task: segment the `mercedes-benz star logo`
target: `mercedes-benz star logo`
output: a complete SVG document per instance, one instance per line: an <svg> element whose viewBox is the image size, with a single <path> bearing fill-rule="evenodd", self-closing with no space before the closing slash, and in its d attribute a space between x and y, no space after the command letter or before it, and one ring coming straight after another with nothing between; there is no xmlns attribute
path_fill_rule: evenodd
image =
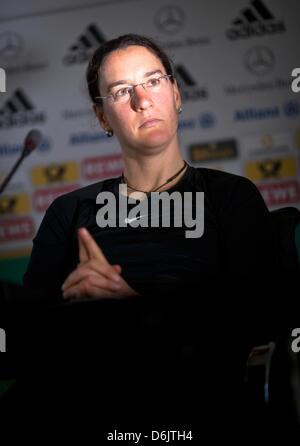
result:
<svg viewBox="0 0 300 446"><path fill-rule="evenodd" d="M271 71L275 64L275 57L273 53L269 48L265 47L254 47L249 50L246 54L245 59L245 64L249 71L254 74L259 75L264 75Z"/></svg>
<svg viewBox="0 0 300 446"><path fill-rule="evenodd" d="M158 10L155 16L154 21L157 27L163 32L167 34L173 34L178 32L183 26L185 20L184 13L182 9L176 6L164 6Z"/></svg>
<svg viewBox="0 0 300 446"><path fill-rule="evenodd" d="M13 31L6 31L0 34L0 56L4 58L10 58L18 56L22 49L23 45L22 39L20 35Z"/></svg>

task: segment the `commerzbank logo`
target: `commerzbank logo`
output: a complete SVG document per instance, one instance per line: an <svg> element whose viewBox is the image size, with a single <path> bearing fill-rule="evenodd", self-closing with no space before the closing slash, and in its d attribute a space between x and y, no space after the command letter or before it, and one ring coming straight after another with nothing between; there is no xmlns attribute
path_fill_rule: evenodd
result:
<svg viewBox="0 0 300 446"><path fill-rule="evenodd" d="M282 19L278 19L266 5L260 0L252 0L249 6L242 9L237 17L232 21L232 25L230 29L226 31L227 38L231 40L246 39L253 37L258 37L286 32L285 24Z"/></svg>
<svg viewBox="0 0 300 446"><path fill-rule="evenodd" d="M44 123L46 119L45 113L41 111L37 111L36 108L31 100L23 89L19 88L12 95L4 104L0 110L0 129L4 129L12 127L21 127L26 125L30 125Z"/></svg>
<svg viewBox="0 0 300 446"><path fill-rule="evenodd" d="M79 35L74 43L70 47L68 51L63 60L64 64L68 65L72 65L78 63L84 63L88 61L97 47L101 45L106 42L106 39L96 24L91 24L86 27L83 33Z"/></svg>

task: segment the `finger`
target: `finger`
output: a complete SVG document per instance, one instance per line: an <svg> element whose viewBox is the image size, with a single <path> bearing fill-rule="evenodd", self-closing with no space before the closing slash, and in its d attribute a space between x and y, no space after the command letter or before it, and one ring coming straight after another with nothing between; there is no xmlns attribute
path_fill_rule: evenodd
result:
<svg viewBox="0 0 300 446"><path fill-rule="evenodd" d="M121 266L117 264L116 265L112 265L112 269L113 267L115 271L119 274L121 274L122 270Z"/></svg>
<svg viewBox="0 0 300 446"><path fill-rule="evenodd" d="M78 286L77 286L64 293L63 296L64 299L68 299L77 300L83 298L104 298L117 297L114 293L107 290L101 289L97 287L94 287L90 286L87 290L86 288L82 289L82 287Z"/></svg>
<svg viewBox="0 0 300 446"><path fill-rule="evenodd" d="M121 280L120 272L121 274L121 269L120 265L109 265L111 264L103 265L103 263L98 259L92 259L87 262L86 261L85 267L89 268L99 273L100 274L104 275L108 278L117 282Z"/></svg>
<svg viewBox="0 0 300 446"><path fill-rule="evenodd" d="M80 267L69 275L68 279L64 283L62 287L63 292L64 292L77 285L85 281L90 284L114 291L121 288L121 279L118 275L118 281L112 279L108 276L107 278L104 274L99 274L93 270L89 268L84 267Z"/></svg>
<svg viewBox="0 0 300 446"><path fill-rule="evenodd" d="M122 285L121 280L117 283L104 276L103 276L96 274L92 274L87 277L86 282L87 282L89 286L96 287L110 291L117 291L121 289Z"/></svg>
<svg viewBox="0 0 300 446"><path fill-rule="evenodd" d="M82 239L78 234L79 250L79 257L80 263L84 263L88 261L89 260L88 253L86 249L84 244L83 243Z"/></svg>
<svg viewBox="0 0 300 446"><path fill-rule="evenodd" d="M101 277L96 274L90 274L89 276L78 283L66 289L63 294L63 298L68 298L72 297L76 298L83 297L102 297L105 295L112 295L117 292L121 289L121 285L110 281L103 277Z"/></svg>
<svg viewBox="0 0 300 446"><path fill-rule="evenodd" d="M98 259L91 259L86 262L82 265L78 266L77 270L80 269L84 268L84 271L87 270L93 271L101 275L103 275L109 279L114 281L118 283L119 282L121 281L122 277L121 277L119 272L121 268L121 267L118 266L116 270L112 265L109 264L105 265Z"/></svg>
<svg viewBox="0 0 300 446"><path fill-rule="evenodd" d="M69 288L75 286L85 279L91 274L97 274L97 273L89 268L86 268L85 265L81 266L76 269L71 273L69 275L65 281L62 286L62 290L64 291Z"/></svg>
<svg viewBox="0 0 300 446"><path fill-rule="evenodd" d="M79 237L81 240L87 252L88 257L91 258L96 258L100 260L105 264L109 264L109 263L98 245L88 231L84 228L80 228L78 232Z"/></svg>
<svg viewBox="0 0 300 446"><path fill-rule="evenodd" d="M116 283L121 283L122 278L111 265L104 265L98 260L93 259L86 262L82 265L80 265L73 271L69 275L66 279L62 286L62 290L65 291L66 289L75 285L84 279L89 276L90 273L99 274L104 276L108 279Z"/></svg>

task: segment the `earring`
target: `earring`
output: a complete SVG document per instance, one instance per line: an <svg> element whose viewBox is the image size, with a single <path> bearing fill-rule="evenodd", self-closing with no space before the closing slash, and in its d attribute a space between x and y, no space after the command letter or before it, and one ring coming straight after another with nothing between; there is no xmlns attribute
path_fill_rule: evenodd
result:
<svg viewBox="0 0 300 446"><path fill-rule="evenodd" d="M180 114L181 114L183 110L182 107L183 106L180 106L177 111L179 115Z"/></svg>
<svg viewBox="0 0 300 446"><path fill-rule="evenodd" d="M112 137L113 135L113 130L109 129L107 131L106 129L106 133L105 131L107 137Z"/></svg>

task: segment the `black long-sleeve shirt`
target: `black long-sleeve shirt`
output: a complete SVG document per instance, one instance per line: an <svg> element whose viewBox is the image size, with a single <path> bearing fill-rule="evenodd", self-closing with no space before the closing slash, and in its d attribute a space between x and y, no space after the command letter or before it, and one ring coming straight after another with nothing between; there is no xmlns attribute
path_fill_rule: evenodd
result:
<svg viewBox="0 0 300 446"><path fill-rule="evenodd" d="M207 283L220 277L245 278L249 281L253 275L267 276L278 269L278 256L269 213L262 198L254 184L243 177L215 170L188 166L187 171L178 183L167 192L204 192L204 234L198 238L187 238L185 234L186 228L171 227L167 228L137 227L111 227L101 228L97 225L96 216L100 206L95 203L98 192L111 191L118 197L118 187L122 178L116 178L93 184L57 198L48 209L35 238L30 263L24 278L25 285L39 288L57 295L65 278L78 264L78 251L77 228L86 227L99 245L110 263L121 265L124 277L133 288L149 293L155 290L173 288L183 283Z"/></svg>
<svg viewBox="0 0 300 446"><path fill-rule="evenodd" d="M204 192L204 232L200 238L186 238L184 227L155 228L147 227L98 227L96 218L99 207L95 200L99 192L110 191L117 197L121 178L110 179L91 185L57 198L48 209L35 238L31 259L24 280L25 288L38 290L40 296L61 299L61 285L79 261L78 252L77 228L86 227L101 248L110 263L121 265L123 278L143 296L127 304L123 301L91 301L91 305L80 308L72 330L72 319L64 312L62 320L64 336L76 347L88 339L83 348L92 352L89 358L101 357L101 367L97 371L95 380L100 388L98 400L103 400L103 382L108 383L104 413L112 399L111 393L114 388L117 404L112 403L112 418L116 420L116 410L120 406L120 417L123 418L127 399L118 395L129 393L137 408L134 418L151 407L151 418L161 413L162 420L170 414L170 420L194 420L200 431L216 423L234 432L243 417L243 396L244 370L250 345L265 335L273 334L287 321L280 321L280 298L287 305L284 295L275 298L277 280L280 275L279 252L269 212L255 185L246 178L215 170L188 166L184 176L168 192ZM144 295L146 302L155 301L159 305L138 307ZM112 364L104 379L98 380L105 364ZM88 382L95 367L95 358L88 370ZM196 408L200 405L204 410L201 419ZM86 371L89 360L85 357L82 368ZM53 344L53 337L58 330L56 326L50 337ZM63 342L59 331L57 345ZM234 411L228 410L231 401ZM126 380L121 381L126 369ZM165 295L167 306L162 305Z"/></svg>

